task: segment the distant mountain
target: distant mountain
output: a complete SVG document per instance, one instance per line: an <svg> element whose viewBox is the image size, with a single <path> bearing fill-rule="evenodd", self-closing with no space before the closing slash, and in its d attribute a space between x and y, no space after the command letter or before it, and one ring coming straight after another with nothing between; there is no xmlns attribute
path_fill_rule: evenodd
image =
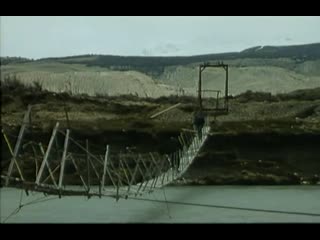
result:
<svg viewBox="0 0 320 240"><path fill-rule="evenodd" d="M290 46L269 46L249 48L240 52L235 52L189 56L158 57L144 56L125 56L103 55L87 55L58 58L51 58L41 59L38 61L56 61L62 63L74 64L78 63L86 64L88 67L93 66L105 67L114 70L126 71L127 70L135 70L154 76L158 76L163 73L165 67L172 66L193 64L194 63L214 61L223 61L244 58L290 58L300 62L311 60L320 59L320 43L311 44Z"/></svg>
<svg viewBox="0 0 320 240"><path fill-rule="evenodd" d="M24 63L33 61L33 59L24 58L20 57L0 57L0 65L14 64L19 63Z"/></svg>
<svg viewBox="0 0 320 240"><path fill-rule="evenodd" d="M174 92L181 94L196 94L196 80L198 79L199 63L223 61L229 65L229 93L235 95L249 90L254 91L262 91L274 93L285 93L306 88L320 88L320 43L290 46L258 46L246 49L240 52L236 52L190 56L163 57L135 56L93 55L92 54L54 58L45 58L33 61L29 59L17 58L1 58L1 76L17 74L26 84L35 81L43 83L44 90L61 91L66 90L66 82L71 83L75 93L81 92L93 94L133 94L141 96L150 95L156 96L172 94ZM220 69L206 69L203 76L203 86L207 89L224 90L225 73Z"/></svg>
<svg viewBox="0 0 320 240"><path fill-rule="evenodd" d="M313 60L320 59L320 43L316 43L312 44L299 45L285 46L260 46L254 47L238 52L211 54L191 56L174 56L170 57L146 56L126 56L104 55L86 55L72 56L53 58L44 58L35 61L38 62L56 62L70 64L86 64L88 67L93 66L105 67L114 70L135 70L154 75L158 75L162 73L165 67L172 66L193 64L194 63L214 61L221 61L245 58L288 58L296 60L298 62L302 62L308 60ZM18 61L17 58L1 58L1 65L15 63L33 61L26 59L22 59Z"/></svg>
<svg viewBox="0 0 320 240"><path fill-rule="evenodd" d="M247 49L239 53L239 57L244 58L290 58L298 60L312 60L319 59L320 57L320 43L316 43L312 44L301 45L283 46L260 46Z"/></svg>

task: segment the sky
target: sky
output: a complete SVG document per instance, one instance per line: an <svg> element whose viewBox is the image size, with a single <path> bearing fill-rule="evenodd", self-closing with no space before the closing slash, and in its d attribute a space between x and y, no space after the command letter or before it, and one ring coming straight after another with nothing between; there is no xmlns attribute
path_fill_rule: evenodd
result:
<svg viewBox="0 0 320 240"><path fill-rule="evenodd" d="M217 17L211 16L102 16L33 16L0 16L0 56L18 56L36 59L47 57L56 57L87 54L103 54L133 56L183 56L216 53L239 51L255 46L274 45L289 45L313 43L320 42L320 16L302 16L221 16Z"/></svg>

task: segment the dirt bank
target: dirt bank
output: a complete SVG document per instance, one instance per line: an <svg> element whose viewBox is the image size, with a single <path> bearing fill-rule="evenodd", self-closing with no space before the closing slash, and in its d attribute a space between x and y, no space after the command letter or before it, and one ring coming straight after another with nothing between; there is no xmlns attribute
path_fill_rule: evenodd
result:
<svg viewBox="0 0 320 240"><path fill-rule="evenodd" d="M209 119L211 123L211 135L188 171L180 182L191 184L314 184L319 181L320 169L320 151L317 145L320 139L320 124L318 110L319 100L307 101L294 100L277 102L243 102L233 99L230 103L230 114L225 116L215 117L211 114ZM140 154L156 153L160 155L169 154L181 148L177 137L184 129L192 129L192 112L196 109L195 98L186 98L170 97L157 99L141 99L131 96L96 98L85 96L72 97L66 94L57 94L42 92L13 92L2 93L1 124L11 143L15 144L26 106L32 103L31 120L31 125L26 133L24 145L30 142L48 144L55 122L60 121L60 130L71 129L71 136L84 147L87 139L92 151L103 158L106 145L110 145L113 162L118 167L117 162L120 154L130 154L134 156ZM2 135L2 173L6 173L10 157L10 153ZM28 169L30 176L35 176L35 163L30 159L23 159L23 168ZM149 118L154 114L178 102L182 102L180 106L155 118ZM75 169L68 169L70 181L76 173ZM63 146L63 138L59 136L56 145ZM73 149L74 153L81 150Z"/></svg>

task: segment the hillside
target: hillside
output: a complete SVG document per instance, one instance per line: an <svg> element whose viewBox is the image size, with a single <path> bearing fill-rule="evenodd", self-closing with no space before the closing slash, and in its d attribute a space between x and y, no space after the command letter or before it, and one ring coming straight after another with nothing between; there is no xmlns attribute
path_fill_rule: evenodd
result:
<svg viewBox="0 0 320 240"><path fill-rule="evenodd" d="M320 75L319 71L320 67L320 60L310 61L299 64L293 64L291 59L274 59L271 63L263 65L259 63L259 58L254 64L252 59L241 59L227 62L230 66L229 71L229 94L234 95L247 91L246 90L271 92L273 94L290 92L299 89L319 87L320 85ZM165 71L157 80L165 84L186 88L186 91L191 93L195 91L196 82L198 78L198 66L178 66L167 68ZM203 72L202 76L204 88L209 89L223 90L224 86L225 72L221 69L207 69ZM281 66L286 64L288 66Z"/></svg>
<svg viewBox="0 0 320 240"><path fill-rule="evenodd" d="M198 78L198 65L203 62L209 62L223 61L229 65L230 94L235 95L249 90L256 91L265 91L273 93L286 93L299 89L320 87L320 43L289 46L260 46L251 48L238 52L179 57L148 57L126 56L96 55L86 55L55 58L48 58L36 60L30 60L23 58L1 58L1 80L6 76L15 74L23 83L30 84L35 81L40 83L44 89L52 91L70 91L75 94L86 92L90 95L101 94L109 95L130 94L141 96L158 96L174 94L196 94L196 82ZM223 90L224 71L220 69L206 69L203 76L205 88Z"/></svg>

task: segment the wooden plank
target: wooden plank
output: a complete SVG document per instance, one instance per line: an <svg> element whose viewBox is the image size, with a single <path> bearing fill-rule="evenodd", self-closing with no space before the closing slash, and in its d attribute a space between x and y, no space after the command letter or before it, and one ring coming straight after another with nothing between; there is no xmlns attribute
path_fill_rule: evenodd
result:
<svg viewBox="0 0 320 240"><path fill-rule="evenodd" d="M50 139L48 147L45 154L42 162L40 168L38 175L36 179L36 182L34 182L38 185L40 182L41 176L42 178L43 171L45 166L50 153L51 148L56 135L57 130L59 126L59 122L57 122L53 130L53 132Z"/></svg>
<svg viewBox="0 0 320 240"><path fill-rule="evenodd" d="M185 167L185 163L186 161L189 157L189 151L187 150L183 152L185 153L184 154L182 160L182 169L186 168Z"/></svg>
<svg viewBox="0 0 320 240"><path fill-rule="evenodd" d="M70 157L74 166L75 166L75 168L79 175L84 187L87 192L88 190L88 188L84 180L84 179L81 174L80 170L75 161L73 157L72 158L72 154Z"/></svg>
<svg viewBox="0 0 320 240"><path fill-rule="evenodd" d="M167 176L168 171L167 173L167 171L163 172L162 172L165 167L165 161L162 161L162 163L160 169L161 172L160 177L162 174L163 178L162 176L161 186L165 185L164 184L164 181ZM160 156L157 152L156 156L157 154L159 160Z"/></svg>
<svg viewBox="0 0 320 240"><path fill-rule="evenodd" d="M180 140L182 144L184 150L186 148L186 144L182 136L182 132L179 137L180 137Z"/></svg>
<svg viewBox="0 0 320 240"><path fill-rule="evenodd" d="M151 119L156 117L164 113L177 107L182 104L180 103L178 103L170 107L155 114L150 117Z"/></svg>
<svg viewBox="0 0 320 240"><path fill-rule="evenodd" d="M171 168L175 173L176 164L177 162L175 152L171 153L172 155L171 156L172 164Z"/></svg>
<svg viewBox="0 0 320 240"><path fill-rule="evenodd" d="M106 173L107 173L111 181L114 188L116 189L117 187L117 185L113 178L111 173L115 173L115 171L114 170L107 167L106 169ZM101 189L102 185L102 175L100 180L99 178L99 192L101 192L102 188ZM107 162L111 163L109 164L113 166L112 162L110 161ZM102 158L103 158L103 156L99 156ZM115 175L117 176L116 173Z"/></svg>
<svg viewBox="0 0 320 240"><path fill-rule="evenodd" d="M120 200L119 199L119 182L117 182L116 193L116 201Z"/></svg>
<svg viewBox="0 0 320 240"><path fill-rule="evenodd" d="M197 146L197 150L198 149L200 145L200 141L198 135L196 135L195 138L195 142Z"/></svg>
<svg viewBox="0 0 320 240"><path fill-rule="evenodd" d="M131 188L131 186L132 180L135 174L133 171L133 174L131 171L129 166L125 160L124 158L124 161L123 161L127 168L131 176L131 179L128 183L128 187L127 192L128 194ZM136 170L135 168L134 172L135 170Z"/></svg>
<svg viewBox="0 0 320 240"><path fill-rule="evenodd" d="M173 180L175 176L175 172L173 168L173 167L170 168L170 169L172 173L172 178ZM170 156L172 162L172 166L173 166L175 160L174 159L174 154L171 154L171 158Z"/></svg>
<svg viewBox="0 0 320 240"><path fill-rule="evenodd" d="M163 169L160 169L156 161L155 160L155 159L152 153L150 151L149 155L151 156L151 159L155 166L157 168L159 173L157 174L161 174L161 170Z"/></svg>
<svg viewBox="0 0 320 240"><path fill-rule="evenodd" d="M28 121L31 109L31 105L28 105L28 107L27 111L24 116L23 122L19 132L18 138L14 149L13 154L11 161L9 165L7 176L8 176L5 182L5 186L8 186L12 172L14 164L16 164L17 168L18 168L18 165L16 159L16 158L18 155L20 148L22 139L24 135L26 126ZM20 175L20 173L22 174L21 170L18 169L19 172ZM23 176L20 177L24 180Z"/></svg>
<svg viewBox="0 0 320 240"><path fill-rule="evenodd" d="M151 180L148 180L152 182L151 183L150 187L148 187L150 192L152 189L153 188L154 188L156 182L158 177L157 173Z"/></svg>
<svg viewBox="0 0 320 240"><path fill-rule="evenodd" d="M185 132L196 133L196 131L192 129L190 129L182 128L181 130Z"/></svg>
<svg viewBox="0 0 320 240"><path fill-rule="evenodd" d="M72 142L87 153L90 157L94 159L103 165L103 162L98 158L94 155L88 151L87 150L85 147L81 146L78 142L73 139L74 138L69 137L69 140ZM64 135L67 135L62 131L58 131Z"/></svg>
<svg viewBox="0 0 320 240"><path fill-rule="evenodd" d="M115 189L116 187L117 189L117 185L112 176L111 173L107 167L106 173L107 172L110 179Z"/></svg>
<svg viewBox="0 0 320 240"><path fill-rule="evenodd" d="M183 169L183 165L184 153L182 150L179 150L180 160L179 170L181 173Z"/></svg>
<svg viewBox="0 0 320 240"><path fill-rule="evenodd" d="M190 136L188 132L184 132L182 133L184 140L185 138L185 141L188 149L189 147L191 143L190 139L191 141Z"/></svg>
<svg viewBox="0 0 320 240"><path fill-rule="evenodd" d="M161 185L164 185L164 181L166 174L164 172L162 175Z"/></svg>
<svg viewBox="0 0 320 240"><path fill-rule="evenodd" d="M137 167L138 165L138 170L140 173L143 179L142 181L144 182L145 180L144 172L142 171L139 164L140 163L140 159L139 157L137 161L135 158L133 158L136 164Z"/></svg>
<svg viewBox="0 0 320 240"><path fill-rule="evenodd" d="M197 152L199 147L199 143L197 138L195 136L193 142L194 142L194 146L195 152Z"/></svg>
<svg viewBox="0 0 320 240"><path fill-rule="evenodd" d="M194 143L194 134L190 133L189 132L190 144L192 147Z"/></svg>
<svg viewBox="0 0 320 240"><path fill-rule="evenodd" d="M128 185L129 183L129 178L127 174L127 172L122 161L121 154L121 152L119 156L119 161L122 169L123 169L125 177L126 177L127 183Z"/></svg>
<svg viewBox="0 0 320 240"><path fill-rule="evenodd" d="M162 162L161 160L161 165L159 173L156 177L155 181L153 185L153 187L155 187L157 183L158 179L161 175L163 169L165 165L165 160L164 162L161 158ZM158 160L160 156L157 154L158 158ZM169 171L164 172L166 173Z"/></svg>
<svg viewBox="0 0 320 240"><path fill-rule="evenodd" d="M58 186L54 178L53 171L52 173L51 168L48 161L45 162L49 172L49 176L50 176L55 187L58 188ZM42 154L44 157L45 153L43 147L40 141L39 146Z"/></svg>
<svg viewBox="0 0 320 240"><path fill-rule="evenodd" d="M168 161L163 161L163 156L162 156L157 152L154 153L155 157L156 156L155 160L157 157L159 163L160 162L164 164L160 164L162 165L158 168L162 171L165 165L165 163Z"/></svg>
<svg viewBox="0 0 320 240"><path fill-rule="evenodd" d="M135 176L137 172L137 166L136 166L133 173L129 186L128 191L129 192L131 185L132 185L135 178Z"/></svg>
<svg viewBox="0 0 320 240"><path fill-rule="evenodd" d="M8 147L11 155L12 157L13 160L14 158L14 163L15 163L18 170L20 176L23 181L24 181L24 178L21 170L15 156L10 143L5 133L4 134L4 130L2 128L2 133L4 137Z"/></svg>
<svg viewBox="0 0 320 240"><path fill-rule="evenodd" d="M120 182L120 183L122 187L122 182L120 178L121 178L120 176L115 169L115 168L112 161L109 161L111 166L114 173L117 177L119 182ZM116 183L113 179L111 173L107 167L107 172L113 184L116 189L118 188L118 181L117 184Z"/></svg>
<svg viewBox="0 0 320 240"><path fill-rule="evenodd" d="M172 153L174 154L175 166L174 165L175 178L177 176L178 172L178 168L180 160L178 155L177 152Z"/></svg>
<svg viewBox="0 0 320 240"><path fill-rule="evenodd" d="M148 178L146 179L148 180L144 182L144 184L143 188L141 183L142 191L143 193L146 189L147 187L149 190L150 193L153 184L155 180L155 178L153 178L153 172L155 172L150 169L151 167L152 169L152 164L150 164L150 167L148 167L144 160L144 159L141 154L139 154L139 158L142 163L143 166L145 170L146 174ZM151 181L151 185L150 187L148 186Z"/></svg>
<svg viewBox="0 0 320 240"><path fill-rule="evenodd" d="M157 170L154 166L152 169L152 162L148 161L150 162L150 164L149 168L145 162L144 158L140 155L141 160L142 164L145 169L147 173L149 178L148 182L154 178L153 176L156 172Z"/></svg>
<svg viewBox="0 0 320 240"><path fill-rule="evenodd" d="M158 171L158 173L154 179L154 181L151 186L151 187L155 187L156 184L159 176L161 176L162 172L164 168L165 164L166 161L161 157L160 156L157 152L157 155L156 153L158 160L160 159L161 166L158 166L157 161L156 163L155 158L152 153L150 153L151 159L156 167L157 167ZM165 170L165 173L167 173L167 170Z"/></svg>
<svg viewBox="0 0 320 240"><path fill-rule="evenodd" d="M158 176L161 175L162 171L162 167L164 166L165 161L162 161L162 158L160 162L161 162L161 167L159 167L155 159L155 158L151 152L149 154L151 158L152 163L154 164L155 170L155 174L156 174L151 184L151 188L155 188L154 187L158 180Z"/></svg>
<svg viewBox="0 0 320 240"><path fill-rule="evenodd" d="M190 164L193 160L195 156L196 150L196 149L194 141L193 141L191 145L191 155L192 157L188 160L188 164Z"/></svg>
<svg viewBox="0 0 320 240"><path fill-rule="evenodd" d="M153 175L153 173L150 169L145 162L145 161L141 154L139 154L139 158L141 159L142 164L144 167L148 175L149 179L152 179Z"/></svg>
<svg viewBox="0 0 320 240"><path fill-rule="evenodd" d="M67 151L68 147L69 139L70 130L68 128L66 131L66 135L64 143L63 156L62 154L61 164L59 180L59 185L58 187L61 192L63 179L64 174L64 170L66 158Z"/></svg>
<svg viewBox="0 0 320 240"><path fill-rule="evenodd" d="M147 187L150 181L153 179L151 170L149 169L144 160L142 156L141 155L140 153L139 156L141 159L141 161L144 167L146 172L147 172L149 178L146 182L144 187L143 187L142 191L146 191L145 190Z"/></svg>
<svg viewBox="0 0 320 240"><path fill-rule="evenodd" d="M176 151L175 153L176 165L175 170L178 171L180 164L180 160L181 160L179 155L179 151Z"/></svg>
<svg viewBox="0 0 320 240"><path fill-rule="evenodd" d="M89 146L88 139L86 139L86 154L87 170L87 183L88 191L88 195L89 197L90 187L90 172L89 163L89 159L90 157L88 153L89 151Z"/></svg>
<svg viewBox="0 0 320 240"><path fill-rule="evenodd" d="M39 169L37 157L36 151L34 145L33 147L33 143L31 146L34 154L35 167L36 169L35 170L36 176L35 177L37 178L38 171Z"/></svg>
<svg viewBox="0 0 320 240"><path fill-rule="evenodd" d="M52 174L53 174L59 169L60 165L59 163L53 171L52 170ZM48 176L47 177L42 183L44 183L52 176L50 175Z"/></svg>
<svg viewBox="0 0 320 240"><path fill-rule="evenodd" d="M106 172L107 168L107 164L109 151L109 145L106 146L106 152L105 154L104 165L102 179L102 189L104 189L105 181Z"/></svg>
<svg viewBox="0 0 320 240"><path fill-rule="evenodd" d="M145 181L145 177L144 174L139 165L140 159L139 157L137 161L136 162L134 158L134 162L135 161L137 166L138 166L139 171L142 177L142 180L137 190L136 195L138 194L142 186Z"/></svg>
<svg viewBox="0 0 320 240"><path fill-rule="evenodd" d="M181 133L181 135L180 135L184 145L185 149L184 150L188 149L188 143L186 138L184 134L185 133Z"/></svg>
<svg viewBox="0 0 320 240"><path fill-rule="evenodd" d="M182 148L184 148L184 144L182 140L180 134L178 137L178 140Z"/></svg>
<svg viewBox="0 0 320 240"><path fill-rule="evenodd" d="M99 181L101 181L100 175L99 174L96 168L90 158L89 159L90 165L91 165Z"/></svg>
<svg viewBox="0 0 320 240"><path fill-rule="evenodd" d="M10 152L11 156L14 156L14 154L10 143L8 138L3 129L1 129L1 131L5 141L6 141L8 147Z"/></svg>
<svg viewBox="0 0 320 240"><path fill-rule="evenodd" d="M196 140L194 136L193 139L192 144L193 150L195 153L198 147L196 143Z"/></svg>

